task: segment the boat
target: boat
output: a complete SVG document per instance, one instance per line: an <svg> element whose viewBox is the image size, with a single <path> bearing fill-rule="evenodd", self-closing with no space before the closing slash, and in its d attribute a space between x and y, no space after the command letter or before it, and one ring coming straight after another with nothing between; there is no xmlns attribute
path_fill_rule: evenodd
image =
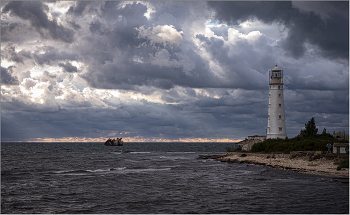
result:
<svg viewBox="0 0 350 215"><path fill-rule="evenodd" d="M113 139L108 138L106 142L105 143L106 146L123 146L124 141L123 143L122 138L118 138L117 136L117 141L115 138Z"/></svg>

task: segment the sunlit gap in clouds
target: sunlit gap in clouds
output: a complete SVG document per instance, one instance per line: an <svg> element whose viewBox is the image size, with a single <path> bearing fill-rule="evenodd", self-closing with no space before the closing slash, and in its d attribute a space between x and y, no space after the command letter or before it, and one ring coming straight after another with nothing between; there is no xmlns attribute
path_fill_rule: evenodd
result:
<svg viewBox="0 0 350 215"><path fill-rule="evenodd" d="M154 138L132 137L124 137L121 135L113 135L115 136L110 136L111 138L118 137L122 137L125 143L130 142L217 142L219 143L232 142L232 143L241 141L243 139L232 139L224 138L220 139L214 138L211 139L207 138L188 138L170 139ZM107 138L108 137L93 138L79 137L64 137L62 138L38 138L29 140L24 142L105 142ZM18 142L22 142L23 141L16 141Z"/></svg>
<svg viewBox="0 0 350 215"><path fill-rule="evenodd" d="M42 100L42 96L44 93L45 89L44 89L47 84L44 82L40 83L37 83L33 86L28 89L26 89L22 84L20 87L21 92L25 95L27 95L31 97L31 101L36 103L40 103L43 104L44 102L43 98ZM24 82L27 80L25 79L22 81Z"/></svg>
<svg viewBox="0 0 350 215"><path fill-rule="evenodd" d="M246 21L239 24L238 28L245 34L249 34L250 32L257 31L265 35L271 39L276 40L281 40L282 38L286 38L288 34L288 29L284 27L281 23L275 23L267 24L261 21L257 20L246 20Z"/></svg>
<svg viewBox="0 0 350 215"><path fill-rule="evenodd" d="M121 9L125 7L126 5L131 4L131 5L135 3L138 4L140 3L141 4L146 6L147 7L147 11L144 14L144 15L149 21L151 14L152 13L156 12L155 10L149 2L145 1L121 1L118 7L118 9Z"/></svg>
<svg viewBox="0 0 350 215"><path fill-rule="evenodd" d="M62 13L60 14L65 14L73 4L75 2L64 1L66 2L57 2L53 3L49 2L45 2L45 4L49 6L50 13L57 12Z"/></svg>
<svg viewBox="0 0 350 215"><path fill-rule="evenodd" d="M5 60L1 60L1 67L7 68L14 65L15 63L16 62L12 62Z"/></svg>
<svg viewBox="0 0 350 215"><path fill-rule="evenodd" d="M41 74L42 76L44 71L48 71L49 73L53 73L61 70L61 67L55 66L44 67L34 66L33 68L29 70L30 72L30 74L32 78L41 76Z"/></svg>

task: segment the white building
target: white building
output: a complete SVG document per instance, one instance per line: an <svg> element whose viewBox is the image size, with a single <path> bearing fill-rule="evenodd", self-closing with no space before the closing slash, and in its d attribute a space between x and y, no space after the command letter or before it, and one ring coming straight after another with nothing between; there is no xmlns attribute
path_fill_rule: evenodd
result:
<svg viewBox="0 0 350 215"><path fill-rule="evenodd" d="M347 153L348 148L349 150L349 143L334 143L333 146L333 154L343 154ZM347 147L347 150L346 149Z"/></svg>
<svg viewBox="0 0 350 215"><path fill-rule="evenodd" d="M268 125L266 133L267 133L266 137L267 139L280 138L284 139L287 137L285 123L284 105L283 84L283 71L275 65L275 67L271 70L269 70L269 87L270 85L269 93L269 97L268 120Z"/></svg>
<svg viewBox="0 0 350 215"><path fill-rule="evenodd" d="M240 142L243 144L242 149L242 151L249 151L251 150L253 145L256 143L263 142L266 138L266 136L260 136L257 135L253 136L248 136L248 139L246 139Z"/></svg>

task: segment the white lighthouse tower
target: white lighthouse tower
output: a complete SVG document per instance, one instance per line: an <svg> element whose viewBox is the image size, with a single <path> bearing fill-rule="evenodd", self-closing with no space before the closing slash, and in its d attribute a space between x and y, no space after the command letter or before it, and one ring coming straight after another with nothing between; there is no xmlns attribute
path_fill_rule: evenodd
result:
<svg viewBox="0 0 350 215"><path fill-rule="evenodd" d="M270 88L269 91L269 97L268 120L268 124L266 138L269 139L273 139L280 138L284 139L287 137L285 123L284 105L283 84L283 71L275 65L275 67L271 70L269 70L269 84Z"/></svg>

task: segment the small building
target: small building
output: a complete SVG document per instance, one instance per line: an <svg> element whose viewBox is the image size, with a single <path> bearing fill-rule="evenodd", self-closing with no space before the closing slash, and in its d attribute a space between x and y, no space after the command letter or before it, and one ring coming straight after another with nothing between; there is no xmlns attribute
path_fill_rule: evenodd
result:
<svg viewBox="0 0 350 215"><path fill-rule="evenodd" d="M349 148L349 143L334 143L333 146L333 153L336 154L346 154L348 152Z"/></svg>
<svg viewBox="0 0 350 215"><path fill-rule="evenodd" d="M260 140L261 143L263 141L266 140L266 136L261 136L256 135L252 136L248 136L248 140Z"/></svg>
<svg viewBox="0 0 350 215"><path fill-rule="evenodd" d="M252 147L255 143L263 142L266 138L266 136L262 136L257 135L253 136L248 136L248 139L246 139L242 141L241 141L243 145L242 150L245 151L250 151Z"/></svg>

